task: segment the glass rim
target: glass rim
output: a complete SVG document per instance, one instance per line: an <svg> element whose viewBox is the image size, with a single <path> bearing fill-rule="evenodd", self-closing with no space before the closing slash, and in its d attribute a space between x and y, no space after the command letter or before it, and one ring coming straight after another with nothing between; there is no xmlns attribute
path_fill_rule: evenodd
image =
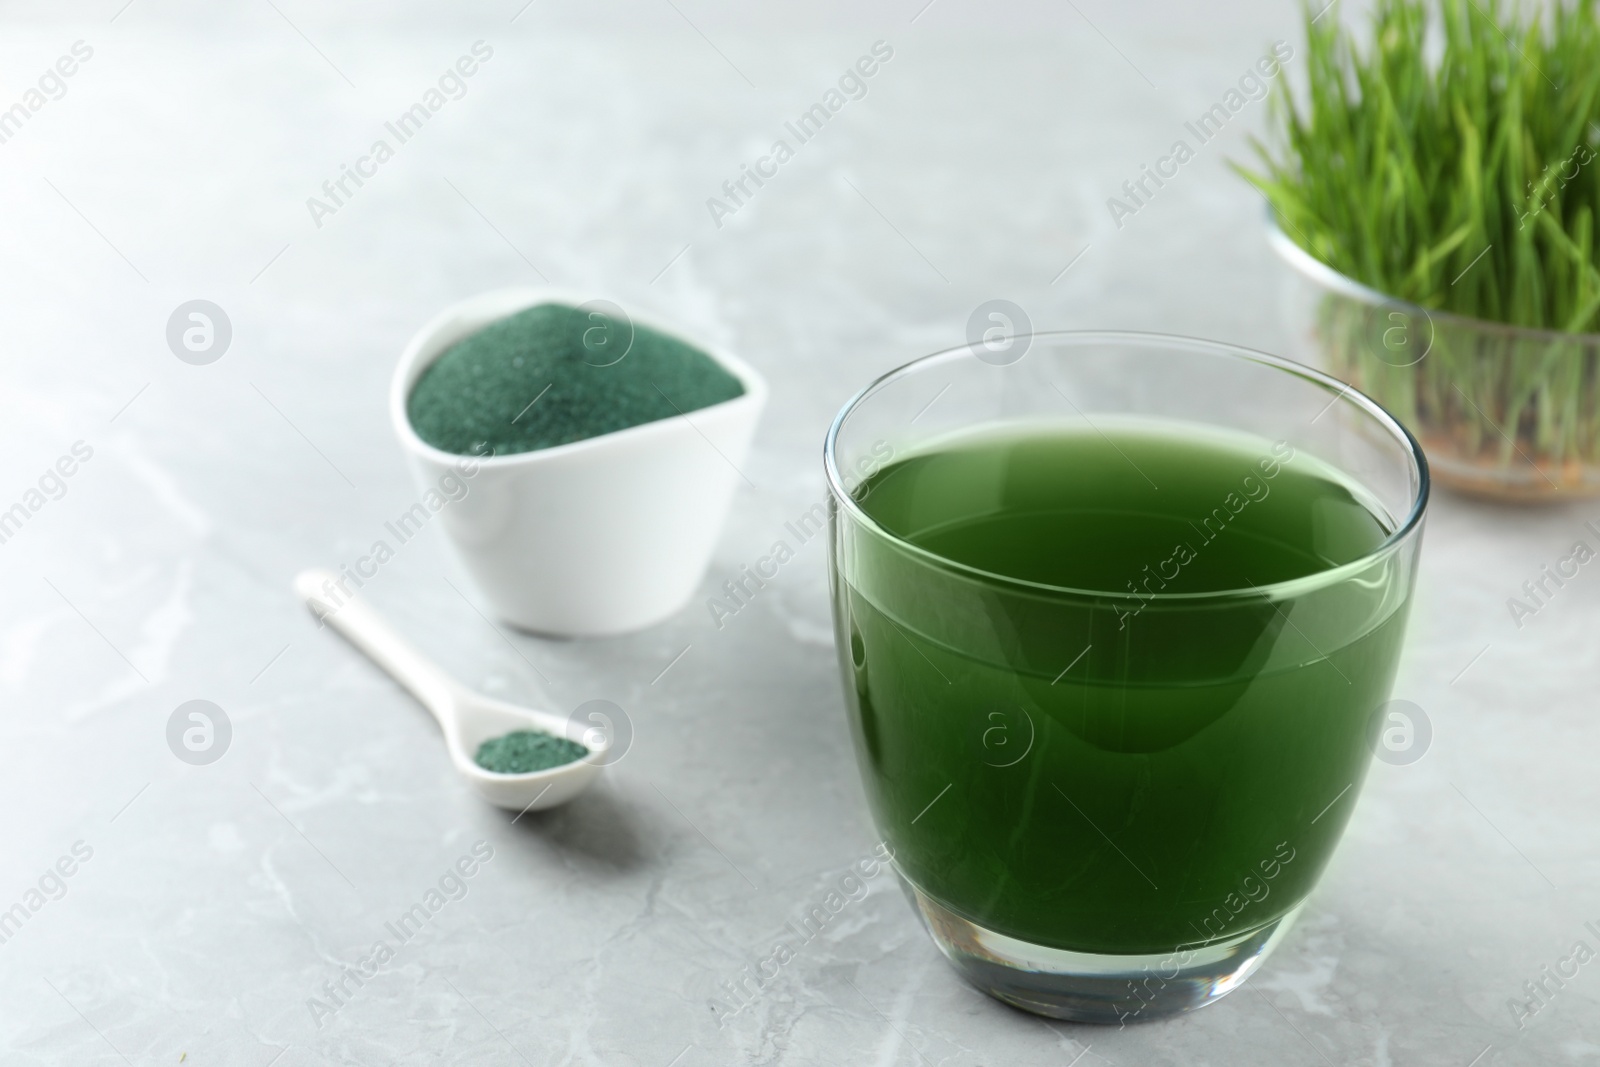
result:
<svg viewBox="0 0 1600 1067"><path fill-rule="evenodd" d="M1174 604L1259 598L1286 599L1341 582L1393 554L1420 528L1431 493L1431 479L1425 453L1414 435L1386 409L1352 385L1293 360L1233 344L1179 335L1145 331L1062 330L1019 333L1014 338L1083 344L1097 342L1126 346L1135 343L1199 350L1215 357L1241 359L1296 376L1334 393L1333 403L1348 399L1403 445L1416 472L1417 482L1409 512L1383 542L1357 559L1296 578L1252 587L1184 593L1138 593L1085 589L1027 580L968 565L916 545L879 524L845 487L837 462L837 440L846 420L862 403L893 382L942 363L975 356L972 342L924 355L880 375L848 399L830 424L823 447L824 471L831 497L860 524L913 555L937 566L971 578L1034 593L1102 600Z"/></svg>

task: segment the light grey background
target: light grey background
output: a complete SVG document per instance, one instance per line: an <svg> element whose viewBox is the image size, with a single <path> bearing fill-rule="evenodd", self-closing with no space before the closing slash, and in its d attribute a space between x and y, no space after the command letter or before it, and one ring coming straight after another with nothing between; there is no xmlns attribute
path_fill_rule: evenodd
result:
<svg viewBox="0 0 1600 1067"><path fill-rule="evenodd" d="M1430 523L1410 647L1397 692L1432 717L1433 749L1414 766L1375 765L1344 843L1294 935L1249 987L1193 1017L1120 1031L1051 1024L992 1003L954 978L885 875L722 1029L711 1000L874 846L837 692L820 541L719 631L701 600L653 631L607 641L556 642L491 629L434 528L404 548L368 587L368 598L470 685L563 710L603 697L629 710L637 739L600 787L566 809L512 823L457 783L426 714L293 602L287 583L300 567L352 561L415 496L385 418L387 376L406 338L443 304L490 287L550 280L658 313L738 352L769 376L774 394L703 596L758 556L823 492L818 453L826 423L851 392L890 366L959 341L977 303L1006 297L1044 328L1116 327L1173 331L1287 351L1259 199L1227 170L1265 114L1255 103L1120 230L1104 205L1277 39L1301 40L1290 3L978 4L970 0L764 5L705 0L413 2L332 9L307 1L34 3L0 8L0 106L9 106L78 39L95 55L0 151L1 509L81 439L94 456L0 551L1 909L19 901L78 840L94 853L0 950L0 1041L6 1064L572 1064L1215 1064L1574 1064L1600 1062L1600 962L1587 965L1519 1032L1506 1003L1600 924L1596 582L1587 570L1519 630L1505 602L1600 518L1600 504L1509 511L1440 495ZM896 53L854 102L721 229L704 202L880 38ZM494 59L335 216L315 226L305 203L480 38ZM495 856L391 965L319 1029L307 1001L482 839ZM232 719L232 748L209 767L181 763L164 740L171 711L189 699L214 700ZM233 344L208 367L179 362L164 341L172 309L202 297L227 309Z"/></svg>

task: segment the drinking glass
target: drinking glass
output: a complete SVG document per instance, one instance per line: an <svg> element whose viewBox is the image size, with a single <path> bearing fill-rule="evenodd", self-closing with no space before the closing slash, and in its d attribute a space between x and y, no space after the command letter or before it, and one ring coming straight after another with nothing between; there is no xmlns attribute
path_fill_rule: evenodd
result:
<svg viewBox="0 0 1600 1067"><path fill-rule="evenodd" d="M1430 488L1426 460L1412 435L1376 403L1344 383L1288 360L1215 342L1141 333L1065 332L990 338L917 360L876 380L846 404L827 434L824 462L831 493L830 568L836 638L851 730L871 810L909 898L940 949L968 981L1001 1000L1045 1015L1081 1021L1125 1022L1192 1010L1234 990L1279 942L1331 856L1360 792L1396 670ZM986 572L928 551L880 526L862 500L886 465L974 432L1090 431L1151 420L1200 435L1243 432L1335 473L1388 534L1370 554L1293 580L1239 589L1184 593L1063 588Z"/></svg>

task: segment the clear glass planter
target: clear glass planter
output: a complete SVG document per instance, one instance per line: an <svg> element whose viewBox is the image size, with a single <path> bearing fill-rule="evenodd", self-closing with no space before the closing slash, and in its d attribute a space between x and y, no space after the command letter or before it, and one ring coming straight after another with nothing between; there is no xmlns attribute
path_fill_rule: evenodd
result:
<svg viewBox="0 0 1600 1067"><path fill-rule="evenodd" d="M1538 501L1600 494L1600 336L1519 327L1430 310L1383 294L1342 275L1310 255L1269 219L1269 242L1294 271L1284 309L1292 333L1295 357L1355 386L1379 402L1411 429L1426 450L1435 479L1453 489L1498 499Z"/></svg>

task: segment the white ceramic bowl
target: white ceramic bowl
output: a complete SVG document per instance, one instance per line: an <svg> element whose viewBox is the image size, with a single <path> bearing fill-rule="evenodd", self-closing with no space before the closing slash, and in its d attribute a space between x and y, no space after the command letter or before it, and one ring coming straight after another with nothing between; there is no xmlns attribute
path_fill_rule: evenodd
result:
<svg viewBox="0 0 1600 1067"><path fill-rule="evenodd" d="M421 372L450 346L492 322L534 305L553 302L577 306L594 297L552 288L516 288L482 294L450 306L421 329L407 345L391 382L389 414L423 492L450 475L466 485L466 495L445 504L436 514L465 567L496 612L512 625L535 632L576 636L619 634L649 626L679 611L699 586L724 522L768 390L763 379L742 361L651 317L627 312L632 321L700 348L741 381L744 395L717 405L561 446L477 460L475 473L463 478L461 465L475 460L434 448L419 438L408 421L406 401Z"/></svg>

